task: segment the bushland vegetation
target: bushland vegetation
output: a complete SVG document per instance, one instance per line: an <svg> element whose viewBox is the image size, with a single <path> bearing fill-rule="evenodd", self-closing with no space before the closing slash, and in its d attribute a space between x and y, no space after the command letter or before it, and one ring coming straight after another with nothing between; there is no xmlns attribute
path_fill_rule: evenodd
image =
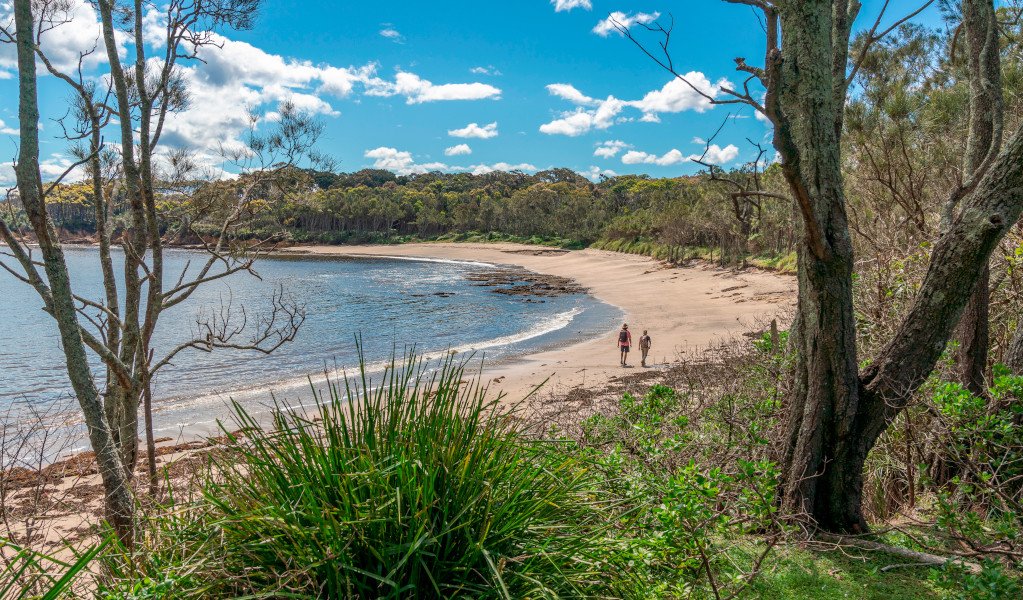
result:
<svg viewBox="0 0 1023 600"><path fill-rule="evenodd" d="M535 403L514 415L497 415L453 364L431 381L400 365L378 395L335 389L321 423L281 411L272 430L250 427L212 455L193 492L148 515L138 533L141 550L122 538L104 542L102 576L89 584L107 597L404 597L414 588L424 597L781 597L860 596L914 598L1018 598L1023 520L1023 351L1019 225L1023 70L1020 7L979 0L943 3L949 27L934 32L908 22L851 35L859 2L736 0L761 12L768 42L762 67L738 63L766 95L734 94L773 124L776 155L738 167L707 166L702 175L658 180L633 175L589 181L573 172L396 175L371 169L348 174L288 167L265 189L251 177L153 187L154 238L197 244L224 230L236 239L349 242L419 239L507 239L642 252L679 263L697 254L740 267L753 256L798 270L801 303L792 330L738 341L708 360L683 360L654 385L609 395L591 393ZM66 228L85 232L97 226L83 206L100 198L87 187L58 186L35 212ZM71 560L54 564L18 544L10 547L5 574L61 586L83 567ZM106 197L115 240L131 229L131 199L116 185ZM35 225L15 198L3 217L12 230ZM223 219L229 205L207 199L246 197L242 218Z"/></svg>

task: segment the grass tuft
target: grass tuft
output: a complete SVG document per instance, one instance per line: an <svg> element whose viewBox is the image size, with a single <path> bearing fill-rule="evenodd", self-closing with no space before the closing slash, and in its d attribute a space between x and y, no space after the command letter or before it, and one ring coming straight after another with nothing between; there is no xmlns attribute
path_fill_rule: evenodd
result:
<svg viewBox="0 0 1023 600"><path fill-rule="evenodd" d="M157 526L142 565L116 573L110 593L131 588L138 595L140 577L169 598L285 597L292 598L565 598L618 597L615 588L629 579L610 566L618 545L608 534L607 512L591 492L593 485L585 463L550 444L531 442L521 435L516 417L498 412L497 402L488 399L478 377L463 378L463 366L450 358L432 374L412 353L386 371L378 386L363 372L356 384L332 385L328 397L319 402L322 423L278 405L271 428L264 428L240 406L234 405L245 436L231 436L202 484L202 498L193 506L170 512Z"/></svg>

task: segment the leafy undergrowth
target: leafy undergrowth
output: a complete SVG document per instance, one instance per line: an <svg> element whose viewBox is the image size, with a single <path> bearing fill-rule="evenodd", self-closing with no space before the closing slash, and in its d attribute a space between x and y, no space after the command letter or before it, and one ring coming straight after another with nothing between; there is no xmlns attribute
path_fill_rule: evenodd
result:
<svg viewBox="0 0 1023 600"><path fill-rule="evenodd" d="M782 332L721 349L715 360L681 361L652 386L608 395L581 394L533 400L528 409L509 415L484 396L479 377L467 377L451 359L438 371L428 373L413 354L376 386L365 379L323 401L323 422L278 409L272 428L261 428L239 408L245 432L222 448L194 498L167 507L148 521L136 552L106 552L98 586L102 600L142 599L315 598L599 598L684 600L763 599L1019 600L1023 595L1020 565L1012 561L1019 547L1018 489L1021 449L1018 402L1023 380L1002 377L990 392L1000 408L992 408L952 385L925 386L944 427L932 429L933 443L961 468L941 484L923 476L917 481L916 512L898 519L874 518L875 542L950 557L959 554L982 568L972 573L952 565L926 566L906 557L813 541L777 513L777 471L769 449L781 416L791 362ZM872 487L886 471L867 469Z"/></svg>

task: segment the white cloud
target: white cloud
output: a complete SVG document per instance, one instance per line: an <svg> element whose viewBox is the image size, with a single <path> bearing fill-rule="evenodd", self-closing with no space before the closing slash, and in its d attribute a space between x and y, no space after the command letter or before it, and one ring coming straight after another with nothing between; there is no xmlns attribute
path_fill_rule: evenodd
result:
<svg viewBox="0 0 1023 600"><path fill-rule="evenodd" d="M385 24L385 28L380 31L379 34L384 37L394 42L400 44L404 44L405 38L401 33L390 27Z"/></svg>
<svg viewBox="0 0 1023 600"><path fill-rule="evenodd" d="M474 74L490 75L499 76L503 74L492 65L489 65L485 67L480 66L471 68L470 72Z"/></svg>
<svg viewBox="0 0 1023 600"><path fill-rule="evenodd" d="M444 153L446 156L467 155L472 153L471 147L467 144L463 143L445 149Z"/></svg>
<svg viewBox="0 0 1023 600"><path fill-rule="evenodd" d="M644 115L642 120L649 121L657 120L657 113L674 113L690 110L702 113L713 107L710 100L692 88L694 87L712 98L716 97L721 87L729 85L724 78L713 84L709 80L703 73L692 71L683 76L686 81L676 78L669 81L659 90L650 91L640 100L631 102L630 105L642 111Z"/></svg>
<svg viewBox="0 0 1023 600"><path fill-rule="evenodd" d="M714 143L707 149L706 153L685 155L676 148L659 157L655 154L637 151L629 151L622 158L623 164L653 164L661 166L668 166L696 160L700 160L712 164L721 164L734 160L738 154L738 148L730 144L723 149Z"/></svg>
<svg viewBox="0 0 1023 600"><path fill-rule="evenodd" d="M619 114L630 103L610 96L606 100L600 101L595 109L589 110L579 107L573 112L560 113L562 117L540 127L541 132L549 134L560 134L574 137L586 133L592 129L606 129L615 123L615 119Z"/></svg>
<svg viewBox="0 0 1023 600"><path fill-rule="evenodd" d="M585 95L570 84L555 83L547 85L546 88L551 95L557 96L574 104L591 106L599 104L600 101Z"/></svg>
<svg viewBox="0 0 1023 600"><path fill-rule="evenodd" d="M51 9L49 16L56 22L64 21L41 36L41 48L49 60L61 71L72 72L78 68L80 53L95 49L92 53L82 59L82 69L87 71L106 63L106 54L101 35L102 30L98 14L91 3L80 0L72 0L69 10L58 13ZM16 48L13 44L0 43L0 69L17 70ZM12 6L11 2L0 2L0 23L4 24L10 31L14 30ZM123 58L127 53L125 48L126 36L119 34L115 36L119 55ZM39 73L44 75L48 72L40 62ZM0 79L10 78L10 74L0 75Z"/></svg>
<svg viewBox="0 0 1023 600"><path fill-rule="evenodd" d="M555 6L555 12L570 11L575 8L583 8L587 10L592 10L592 4L591 0L551 0L551 4Z"/></svg>
<svg viewBox="0 0 1023 600"><path fill-rule="evenodd" d="M651 14L645 13L638 13L634 16L618 11L610 13L609 17L599 22L591 31L603 37L607 37L612 32L617 32L620 36L622 33L618 28L630 29L634 24L646 24L655 21L660 15L659 11Z"/></svg>
<svg viewBox="0 0 1023 600"><path fill-rule="evenodd" d="M0 134L15 135L20 135L20 130L12 127L7 127L4 121L0 118Z"/></svg>
<svg viewBox="0 0 1023 600"><path fill-rule="evenodd" d="M601 143L594 151L594 156L597 156L605 158L612 158L620 151L625 148L631 146L620 140L608 140Z"/></svg>
<svg viewBox="0 0 1023 600"><path fill-rule="evenodd" d="M44 183L53 182L65 172L74 163L69 157L55 152L48 157L40 159L40 172ZM0 163L0 187L13 187L16 183L16 175L13 162ZM63 183L72 183L84 180L87 175L83 167L79 166L71 170L63 180Z"/></svg>
<svg viewBox="0 0 1023 600"><path fill-rule="evenodd" d="M592 129L608 129L612 124L632 121L633 117L619 116L626 107L642 110L641 121L660 122L659 113L675 113L689 110L704 112L712 107L710 100L699 93L682 80L675 78L666 83L661 89L649 92L640 100L624 100L609 96L604 100L598 100L586 95L570 84L557 83L546 86L549 92L576 105L575 111L561 112L558 118L541 126L540 131L544 133L577 136L588 132ZM684 76L692 85L711 98L715 98L720 92L720 87L729 83L723 78L713 85L703 73L692 71Z"/></svg>
<svg viewBox="0 0 1023 600"><path fill-rule="evenodd" d="M714 164L718 165L730 162L738 156L739 150L736 146L729 144L724 148L720 148L717 144L712 144L707 150L702 160L710 164Z"/></svg>
<svg viewBox="0 0 1023 600"><path fill-rule="evenodd" d="M611 177L617 176L617 173L609 169L602 170L596 166L590 166L588 170L584 171L576 171L581 175L595 182L599 180L600 175Z"/></svg>
<svg viewBox="0 0 1023 600"><path fill-rule="evenodd" d="M449 171L470 171L476 175L497 171L511 171L515 170L536 172L537 168L533 165L528 163L512 164L505 162L499 162L491 165L483 164L473 165L468 167L454 166L438 162L417 164L409 151L402 151L389 147L379 147L375 149L365 151L364 156L375 160L371 166L374 168L390 170L400 175L418 174L436 170Z"/></svg>
<svg viewBox="0 0 1023 600"><path fill-rule="evenodd" d="M193 63L181 69L190 93L190 109L168 116L165 144L197 148L212 156L216 154L218 142L238 148L242 134L248 126L246 115L249 107L275 109L277 104L287 98L309 113L334 116L339 114L329 101L329 97L346 98L360 92L368 95L384 97L403 95L409 104L442 100L481 97L501 91L488 85L482 93L475 87L484 84L454 84L436 85L409 72L398 72L392 82L378 76L376 63L345 67L321 65L268 53L253 45L214 34L212 40L217 45L204 47L199 54L204 62Z"/></svg>
<svg viewBox="0 0 1023 600"><path fill-rule="evenodd" d="M477 123L473 122L463 128L459 129L449 130L448 135L453 137L466 138L474 138L489 139L498 135L497 122L494 122L481 127Z"/></svg>
<svg viewBox="0 0 1023 600"><path fill-rule="evenodd" d="M390 170L400 175L407 175L415 173L424 173L436 170L464 170L463 168L451 167L443 163L436 162L421 164L416 164L410 152L406 151L399 151L395 148L379 147L372 150L368 150L364 153L364 157L375 159L372 165L373 168Z"/></svg>
<svg viewBox="0 0 1023 600"><path fill-rule="evenodd" d="M471 166L472 170L472 174L477 175L483 174L495 171L512 171L516 170L523 171L536 171L537 169L534 165L526 163L522 163L514 165L504 162L499 162L492 165L487 165L483 164Z"/></svg>
<svg viewBox="0 0 1023 600"><path fill-rule="evenodd" d="M437 85L412 73L406 72L398 72L393 83L382 82L368 88L366 93L370 95L387 96L398 94L405 96L408 104L449 100L500 99L501 90L488 84L478 83L458 83Z"/></svg>

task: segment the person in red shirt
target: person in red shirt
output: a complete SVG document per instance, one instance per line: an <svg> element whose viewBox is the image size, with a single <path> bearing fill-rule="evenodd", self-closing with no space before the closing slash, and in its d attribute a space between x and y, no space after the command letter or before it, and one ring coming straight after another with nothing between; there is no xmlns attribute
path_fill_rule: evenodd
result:
<svg viewBox="0 0 1023 600"><path fill-rule="evenodd" d="M622 329L619 333L618 344L621 354L621 366L627 366L627 357L631 344L631 334L628 330L628 325L624 323Z"/></svg>

